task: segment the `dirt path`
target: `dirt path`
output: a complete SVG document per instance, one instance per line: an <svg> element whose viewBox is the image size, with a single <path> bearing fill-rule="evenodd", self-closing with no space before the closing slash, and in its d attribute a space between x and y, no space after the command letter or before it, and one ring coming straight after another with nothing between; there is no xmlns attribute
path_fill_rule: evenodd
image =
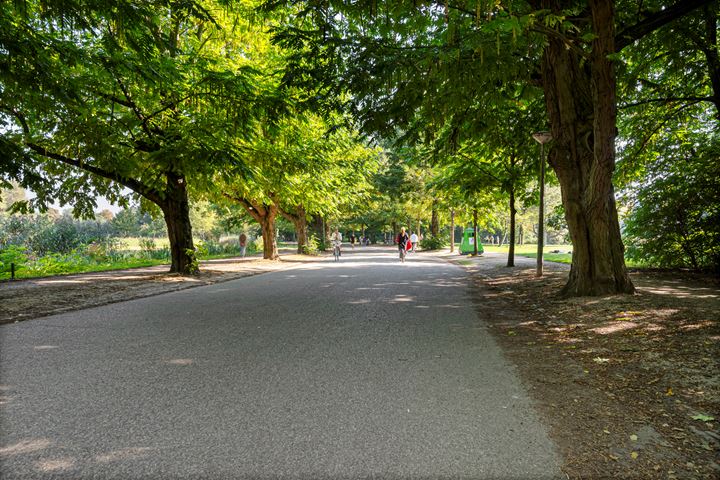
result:
<svg viewBox="0 0 720 480"><path fill-rule="evenodd" d="M678 273L635 273L631 275L638 291L637 295L584 298L563 300L557 294L567 278L568 265L546 263L546 275L541 279L534 277L535 259L518 257L515 268L506 268L504 255L488 254L476 259L453 259L475 274L476 309L490 321L491 329L509 357L517 366L539 409L550 425L552 435L559 445L565 458L564 472L571 478L690 478L707 479L720 477L718 453L720 446L720 290L717 278Z"/></svg>

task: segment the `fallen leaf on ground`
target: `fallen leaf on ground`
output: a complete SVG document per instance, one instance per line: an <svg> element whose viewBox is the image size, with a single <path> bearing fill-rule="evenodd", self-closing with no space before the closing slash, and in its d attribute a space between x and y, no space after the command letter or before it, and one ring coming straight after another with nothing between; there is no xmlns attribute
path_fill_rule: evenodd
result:
<svg viewBox="0 0 720 480"><path fill-rule="evenodd" d="M698 414L691 417L694 420L699 420L705 422L710 422L714 420L714 417L703 414Z"/></svg>

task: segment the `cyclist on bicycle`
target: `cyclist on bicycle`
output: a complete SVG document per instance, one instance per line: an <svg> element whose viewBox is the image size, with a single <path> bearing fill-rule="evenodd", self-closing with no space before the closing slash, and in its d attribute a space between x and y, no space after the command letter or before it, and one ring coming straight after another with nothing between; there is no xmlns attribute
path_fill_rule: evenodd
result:
<svg viewBox="0 0 720 480"><path fill-rule="evenodd" d="M409 240L409 237L404 227L402 227L400 232L396 238L397 246L398 244L399 254L401 262L404 262L406 253L407 244Z"/></svg>
<svg viewBox="0 0 720 480"><path fill-rule="evenodd" d="M339 257L341 254L342 235L337 228L336 228L334 233L332 234L331 239L332 244L334 249L337 249Z"/></svg>

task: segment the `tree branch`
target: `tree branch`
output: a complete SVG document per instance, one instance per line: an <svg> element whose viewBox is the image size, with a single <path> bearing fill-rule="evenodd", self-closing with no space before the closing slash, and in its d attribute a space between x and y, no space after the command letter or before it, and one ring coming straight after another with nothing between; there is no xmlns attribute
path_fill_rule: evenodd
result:
<svg viewBox="0 0 720 480"><path fill-rule="evenodd" d="M640 147L634 152L631 158L636 158L646 147L649 143L653 136L671 120L677 114L683 110L696 104L700 101L695 101L684 105L671 112L660 122L656 126L643 140Z"/></svg>
<svg viewBox="0 0 720 480"><path fill-rule="evenodd" d="M226 191L221 194L226 198L240 204L248 213L253 219L259 223L264 215L259 211L253 203L243 197L229 194Z"/></svg>
<svg viewBox="0 0 720 480"><path fill-rule="evenodd" d="M124 186L146 198L159 206L163 203L163 198L159 191L142 183L135 179L123 176L118 173L103 169L86 163L48 150L45 147L26 140L25 145L36 153L47 158L53 159L93 174L116 182Z"/></svg>
<svg viewBox="0 0 720 480"><path fill-rule="evenodd" d="M648 99L628 104L620 105L617 107L620 109L624 109L646 104L651 103L661 103L680 102L684 101L693 102L693 104L704 101L713 101L713 97L667 97L669 98Z"/></svg>
<svg viewBox="0 0 720 480"><path fill-rule="evenodd" d="M711 3L714 0L679 0L676 4L663 10L654 13L636 24L626 28L617 34L615 38L615 51L619 52L627 46L671 22L698 8Z"/></svg>

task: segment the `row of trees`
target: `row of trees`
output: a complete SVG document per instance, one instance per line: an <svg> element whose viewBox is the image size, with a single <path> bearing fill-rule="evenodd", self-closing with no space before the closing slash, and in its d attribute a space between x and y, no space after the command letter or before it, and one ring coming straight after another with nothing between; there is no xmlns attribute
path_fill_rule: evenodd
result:
<svg viewBox="0 0 720 480"><path fill-rule="evenodd" d="M229 219L244 211L262 227L265 258L276 258L275 221L280 215L295 226L300 250L308 235L308 224L325 235L331 218L361 227L413 224L428 216L430 236L440 236L440 223L474 221L502 202L509 213L510 244L514 246L518 207L537 199L538 150L531 133L548 128L553 137L547 158L562 192L563 213L573 244L573 264L564 295L630 293L634 288L626 272L613 176L630 211L627 233L649 252L643 218L655 218L655 230L668 231L654 207L668 220L676 210L673 199L693 201L679 223L693 218L693 228L680 228L680 252L698 266L718 258L716 180L707 176L717 154L720 87L717 34L718 1L700 0L497 0L359 0L113 1L74 3L37 0L0 5L0 123L0 178L32 189L38 196L16 206L16 210L46 209L54 201L73 204L77 214L92 215L98 194L124 205L130 190L146 209L163 215L172 249L172 270L189 274L194 267L190 199L211 201Z"/></svg>
<svg viewBox="0 0 720 480"><path fill-rule="evenodd" d="M338 210L345 191L360 191L378 152L363 145L356 133L342 125L342 117L319 117L295 108L304 92L277 88L284 61L283 51L271 44L264 23L255 13L256 1L231 2L224 6L214 1L160 2L114 1L81 3L35 1L3 3L0 18L0 43L5 51L0 64L0 103L2 176L34 191L37 197L15 205L16 211L46 210L52 202L73 203L76 215L92 216L98 194L126 206L128 190L143 203L144 209L163 213L172 252L172 271L190 274L195 267L189 197L243 207L262 226L266 258L277 258L274 223L277 213L296 218L301 232L305 213L327 214Z"/></svg>
<svg viewBox="0 0 720 480"><path fill-rule="evenodd" d="M296 52L284 81L288 85L309 85L333 98L350 93L348 105L367 130L405 145L428 148L440 172L446 202L487 202L483 196L490 184L507 195L511 213L516 192L531 168L530 134L547 126L553 137L548 160L561 186L565 216L573 243L573 263L564 295L595 295L635 291L627 273L613 183L618 131L618 96L622 101L621 131L633 132L629 138L621 137L622 156L640 165L648 165L631 143L645 150L653 137L672 138L659 131L680 120L680 113L695 106L704 113L716 105L720 90L717 35L718 1L698 0L669 1L545 0L362 1L280 0L266 2L269 9L295 8L301 14L277 29L276 40ZM701 130L718 127L714 119L702 124ZM665 147L678 145L674 138ZM640 105L659 107L645 110Z"/></svg>

